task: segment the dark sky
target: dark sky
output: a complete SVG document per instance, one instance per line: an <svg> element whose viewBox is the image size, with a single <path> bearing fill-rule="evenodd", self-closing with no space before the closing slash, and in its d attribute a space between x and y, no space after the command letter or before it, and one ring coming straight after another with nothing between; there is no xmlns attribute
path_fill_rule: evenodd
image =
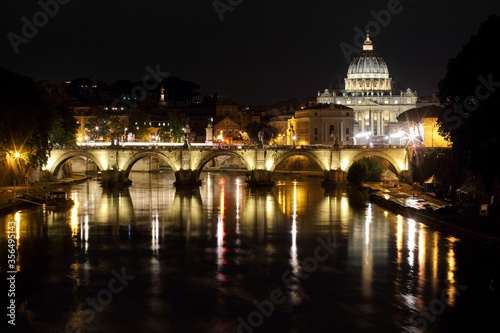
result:
<svg viewBox="0 0 500 333"><path fill-rule="evenodd" d="M343 82L348 65L340 45L355 45L356 28L365 32L367 24L381 28L371 34L375 50L386 60L392 80L400 79L405 86L417 91L420 96L437 91L437 83L445 74L448 59L455 56L490 14L500 14L500 2L496 0L458 1L454 0L402 0L380 1L354 0L348 1L320 0L220 0L221 4L234 3L233 11L226 11L222 22L213 5L214 0L143 0L139 1L91 0L62 0L57 13L43 22L43 15L37 15L41 8L37 1L6 0L0 15L1 45L0 66L39 80L48 80L53 83L83 77L111 83L118 79L141 80L147 74L146 67L159 67L162 71L200 85L202 95L218 92L241 104L268 104L293 97L302 98L312 96L330 86L338 75ZM33 14L41 22L37 34L18 46L19 52L15 53L8 36L10 32L22 36L23 16L33 23ZM390 22L376 23L373 13L388 9L389 5L394 7Z"/></svg>

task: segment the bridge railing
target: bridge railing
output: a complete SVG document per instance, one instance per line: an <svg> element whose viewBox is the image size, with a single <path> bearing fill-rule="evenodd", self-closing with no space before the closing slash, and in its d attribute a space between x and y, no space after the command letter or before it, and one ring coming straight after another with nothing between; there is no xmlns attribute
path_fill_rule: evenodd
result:
<svg viewBox="0 0 500 333"><path fill-rule="evenodd" d="M161 143L139 142L121 142L115 145L110 142L88 142L84 143L79 143L75 146L55 145L52 149L113 149L124 148L139 149L166 149L171 150L184 149L185 145L182 143ZM226 150L259 149L259 145L219 144L191 143L189 148L194 149ZM333 149L332 145L264 145L264 149L297 149L310 150ZM360 149L375 150L398 149L404 149L405 145L376 145L372 146L368 145L339 145L338 149Z"/></svg>

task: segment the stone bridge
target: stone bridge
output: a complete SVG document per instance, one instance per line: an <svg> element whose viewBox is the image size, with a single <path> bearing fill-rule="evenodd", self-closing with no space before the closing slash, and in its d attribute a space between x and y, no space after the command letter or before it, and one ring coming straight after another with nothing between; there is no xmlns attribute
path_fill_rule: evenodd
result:
<svg viewBox="0 0 500 333"><path fill-rule="evenodd" d="M272 175L278 165L287 158L294 156L305 156L314 161L324 171L324 184L334 184L346 182L346 172L353 162L364 157L375 156L387 160L395 169L398 174L408 169L408 155L406 149L400 146L341 146L335 149L323 146L266 146L262 148L257 148L253 146L235 146L191 145L190 147L158 144L154 145L148 144L131 146L124 144L117 146L112 146L103 144L53 149L49 158L49 162L45 168L53 175L57 175L58 171L65 162L74 157L83 157L92 160L101 171L103 183L110 183L125 184L130 183L129 174L134 164L141 159L153 156L163 160L172 168L176 178L175 185L200 185L200 174L204 166L211 160L222 155L234 157L243 163L248 172L250 184L261 185L272 185Z"/></svg>

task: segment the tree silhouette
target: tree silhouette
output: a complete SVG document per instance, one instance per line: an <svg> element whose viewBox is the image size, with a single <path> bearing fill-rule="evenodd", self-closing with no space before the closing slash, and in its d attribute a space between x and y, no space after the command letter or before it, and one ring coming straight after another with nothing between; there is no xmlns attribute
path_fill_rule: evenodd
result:
<svg viewBox="0 0 500 333"><path fill-rule="evenodd" d="M465 169L470 175L481 183L486 191L492 195L495 185L498 191L500 160L497 156L500 141L498 127L500 120L500 114L497 109L500 104L500 63L495 52L496 42L500 33L500 16L490 16L480 27L477 35L473 35L457 56L449 61L445 78L439 84L439 90L438 97L445 110L439 118L440 133L451 140L453 155L459 166Z"/></svg>

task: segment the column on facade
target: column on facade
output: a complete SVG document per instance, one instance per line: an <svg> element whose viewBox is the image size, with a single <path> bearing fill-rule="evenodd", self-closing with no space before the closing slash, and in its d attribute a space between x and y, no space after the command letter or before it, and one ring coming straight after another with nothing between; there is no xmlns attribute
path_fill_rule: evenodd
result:
<svg viewBox="0 0 500 333"><path fill-rule="evenodd" d="M381 112L379 111L377 111L377 135L380 136L381 134L381 125L380 127L381 121Z"/></svg>
<svg viewBox="0 0 500 333"><path fill-rule="evenodd" d="M370 127L370 131L372 134L373 136L374 128L374 112L371 110L369 110L369 115Z"/></svg>
<svg viewBox="0 0 500 333"><path fill-rule="evenodd" d="M381 111L382 116L381 121L381 135L385 135L385 119L384 115L385 111Z"/></svg>
<svg viewBox="0 0 500 333"><path fill-rule="evenodd" d="M341 119L339 124L340 129L339 142L343 142L344 140L344 123Z"/></svg>

